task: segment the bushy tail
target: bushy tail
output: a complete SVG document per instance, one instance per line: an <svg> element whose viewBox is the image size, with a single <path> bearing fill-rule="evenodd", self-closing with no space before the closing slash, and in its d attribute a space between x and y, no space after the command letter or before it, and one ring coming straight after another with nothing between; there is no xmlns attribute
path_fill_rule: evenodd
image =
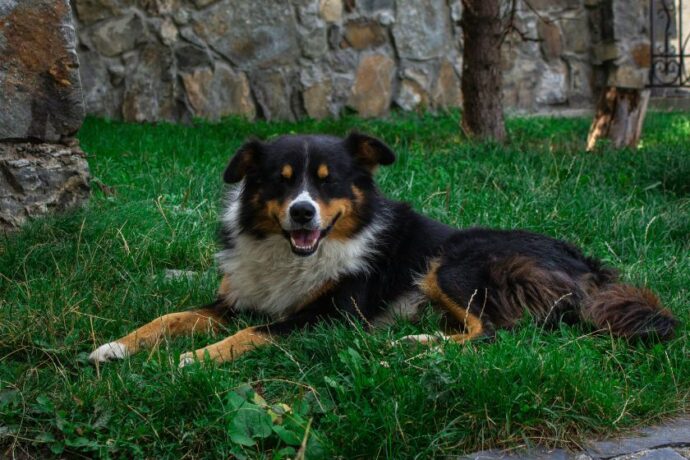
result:
<svg viewBox="0 0 690 460"><path fill-rule="evenodd" d="M606 284L590 294L582 305L581 318L601 329L608 329L615 335L631 338L647 339L656 338L663 340L671 339L674 335L678 322L670 311L662 307L657 297L649 290L623 284Z"/></svg>

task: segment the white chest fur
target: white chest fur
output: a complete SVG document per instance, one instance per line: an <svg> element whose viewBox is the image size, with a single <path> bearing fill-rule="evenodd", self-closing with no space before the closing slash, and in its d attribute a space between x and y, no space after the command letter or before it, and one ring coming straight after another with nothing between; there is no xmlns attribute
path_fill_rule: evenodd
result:
<svg viewBox="0 0 690 460"><path fill-rule="evenodd" d="M321 288L327 281L336 280L344 275L368 271L370 258L375 254L374 243L377 235L383 228L381 224L374 223L348 241L339 241L325 238L312 256L301 257L292 253L289 243L282 235L270 235L262 239L240 232L238 222L240 186L229 193L226 209L222 217L222 223L231 234L235 243L233 248L220 251L216 256L220 270L225 274L229 275L231 288L227 300L234 303L239 310L253 310L278 318L285 316L304 301L310 293Z"/></svg>

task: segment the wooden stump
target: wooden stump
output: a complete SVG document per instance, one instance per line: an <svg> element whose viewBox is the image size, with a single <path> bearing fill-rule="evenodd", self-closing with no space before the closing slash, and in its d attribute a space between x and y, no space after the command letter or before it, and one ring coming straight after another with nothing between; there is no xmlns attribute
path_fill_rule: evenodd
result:
<svg viewBox="0 0 690 460"><path fill-rule="evenodd" d="M588 134L586 150L593 151L598 140L604 138L609 139L615 148L629 147L636 148L640 138L642 127L646 113L650 94L649 90L622 88L610 86L605 89L598 103L594 119Z"/></svg>

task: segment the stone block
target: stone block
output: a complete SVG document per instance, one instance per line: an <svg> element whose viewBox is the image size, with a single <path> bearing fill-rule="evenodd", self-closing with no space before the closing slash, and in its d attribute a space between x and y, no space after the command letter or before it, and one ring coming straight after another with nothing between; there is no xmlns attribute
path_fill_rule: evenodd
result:
<svg viewBox="0 0 690 460"><path fill-rule="evenodd" d="M643 89L646 85L648 78L648 69L639 67L632 65L626 65L622 66L616 67L610 71L608 78L608 85L623 88Z"/></svg>
<svg viewBox="0 0 690 460"><path fill-rule="evenodd" d="M593 49L594 53L594 58L596 63L601 63L617 59L620 55L620 51L618 47L615 43L609 42L602 42L594 45Z"/></svg>
<svg viewBox="0 0 690 460"><path fill-rule="evenodd" d="M345 43L341 44L341 48L349 46L359 50L376 47L387 43L387 29L376 22L365 20L358 21L351 21L346 24L344 34Z"/></svg>
<svg viewBox="0 0 690 460"><path fill-rule="evenodd" d="M170 46L176 42L178 38L178 30L174 22L171 18L167 17L162 22L158 31L159 36L163 44Z"/></svg>
<svg viewBox="0 0 690 460"><path fill-rule="evenodd" d="M85 23L92 23L115 16L120 14L123 8L120 0L75 0L74 3L78 19Z"/></svg>
<svg viewBox="0 0 690 460"><path fill-rule="evenodd" d="M589 26L586 17L582 16L578 16L576 17L566 17L559 21L562 31L565 51L572 53L586 53L590 50L591 44L591 40Z"/></svg>
<svg viewBox="0 0 690 460"><path fill-rule="evenodd" d="M537 104L542 105L554 105L567 103L568 98L568 87L567 80L568 70L566 65L561 61L545 66L540 73L539 80L535 92L535 96Z"/></svg>
<svg viewBox="0 0 690 460"><path fill-rule="evenodd" d="M126 75L122 109L122 116L124 120L138 122L149 122L161 120L173 120L177 119L176 106L176 81L173 69L173 54L170 48L155 43L151 43L144 46L140 52L127 56L125 60Z"/></svg>
<svg viewBox="0 0 690 460"><path fill-rule="evenodd" d="M589 62L585 59L569 58L565 60L568 68L569 91L568 89L568 101L572 104L579 106L584 106L591 105L594 98L594 93L593 89L594 83L593 69Z"/></svg>
<svg viewBox="0 0 690 460"><path fill-rule="evenodd" d="M443 60L440 66L437 78L432 91L432 99L434 107L444 109L459 107L462 105L462 100L461 81L451 62L447 60Z"/></svg>
<svg viewBox="0 0 690 460"><path fill-rule="evenodd" d="M76 35L72 23L70 6L67 0L36 0L28 2L8 2L0 10L0 140L7 139L33 138L48 141L55 141L75 133L81 125L84 117L84 105L78 68L79 64L76 50Z"/></svg>
<svg viewBox="0 0 690 460"><path fill-rule="evenodd" d="M119 55L126 51L132 50L138 42L141 42L145 32L145 28L142 19L135 12L122 17L108 20L98 24L92 33L91 39L93 44L98 52L107 57L111 57Z"/></svg>
<svg viewBox="0 0 690 460"><path fill-rule="evenodd" d="M299 43L304 56L308 58L316 59L324 55L328 50L328 31L326 22L320 17L317 3L309 2L304 5L297 6L297 11L298 23L297 27Z"/></svg>
<svg viewBox="0 0 690 460"><path fill-rule="evenodd" d="M429 62L421 62L405 61L401 63L402 69L401 73L403 78L413 81L426 90L430 89L433 74L435 73L434 69L437 63Z"/></svg>
<svg viewBox="0 0 690 460"><path fill-rule="evenodd" d="M540 20L537 25L537 30L540 41L540 48L544 58L548 61L559 59L563 51L561 31L557 24L554 22L548 22Z"/></svg>
<svg viewBox="0 0 690 460"><path fill-rule="evenodd" d="M287 120L294 121L296 117L292 110L292 99L293 89L290 76L279 70L273 70L250 74L251 84L254 91L257 102L265 119L270 120Z"/></svg>
<svg viewBox="0 0 690 460"><path fill-rule="evenodd" d="M175 56L178 70L183 72L202 67L210 67L213 61L206 49L190 44L185 44L181 46L178 46L175 50Z"/></svg>
<svg viewBox="0 0 690 460"><path fill-rule="evenodd" d="M380 54L367 55L361 60L357 70L354 84L347 105L356 110L360 116L367 118L382 116L388 113L392 94L392 85L395 72L395 63L389 56Z"/></svg>
<svg viewBox="0 0 690 460"><path fill-rule="evenodd" d="M120 65L119 60L111 60L105 59L94 50L85 50L78 53L81 66L81 80L83 87L84 102L88 113L103 117L114 118L121 118L122 97L123 89L121 85L125 74L124 67Z"/></svg>
<svg viewBox="0 0 690 460"><path fill-rule="evenodd" d="M319 82L305 89L303 93L304 107L309 117L318 120L326 118L331 115L330 108L330 95L332 91L332 85L330 80Z"/></svg>
<svg viewBox="0 0 690 460"><path fill-rule="evenodd" d="M357 0L357 8L361 11L367 13L371 13L383 10L391 10L395 9L396 0Z"/></svg>
<svg viewBox="0 0 690 460"><path fill-rule="evenodd" d="M446 49L452 46L452 38L450 28L450 11L445 0L398 0L397 4L396 21L393 27L393 35L398 53L401 58L424 60L440 57Z"/></svg>
<svg viewBox="0 0 690 460"><path fill-rule="evenodd" d="M217 64L215 70L208 68L199 68L189 72L181 74L182 81L192 113L196 116L215 121L225 116L238 115L250 119L254 119L256 114L254 103L252 99L248 79L244 73L237 73L225 64Z"/></svg>
<svg viewBox="0 0 690 460"><path fill-rule="evenodd" d="M343 13L343 7L342 0L319 0L319 11L322 19L330 23L337 23L341 22Z"/></svg>
<svg viewBox="0 0 690 460"><path fill-rule="evenodd" d="M193 1L197 8L203 8L217 1L218 0L193 0Z"/></svg>
<svg viewBox="0 0 690 460"><path fill-rule="evenodd" d="M82 151L76 146L67 146L60 144L9 143L0 141L0 176L6 180L0 180L0 230L14 230L31 218L54 212L62 212L81 205L88 199L90 190L88 165Z"/></svg>
<svg viewBox="0 0 690 460"><path fill-rule="evenodd" d="M414 80L404 79L400 85L398 91L395 101L398 106L404 110L409 111L421 108L425 108L429 106L429 96L423 87Z"/></svg>
<svg viewBox="0 0 690 460"><path fill-rule="evenodd" d="M271 68L283 64L292 64L301 56L298 39L297 26L291 5L287 2L276 2L272 0L223 0L200 12L195 13L192 20L194 31L214 49L240 68Z"/></svg>
<svg viewBox="0 0 690 460"><path fill-rule="evenodd" d="M670 420L663 424L647 427L639 430L635 433L630 433L624 437L589 443L586 449L589 454L596 458L610 458L617 457L634 452L638 452L647 449L652 449L659 446L680 445L687 443L690 438L690 419L686 416Z"/></svg>

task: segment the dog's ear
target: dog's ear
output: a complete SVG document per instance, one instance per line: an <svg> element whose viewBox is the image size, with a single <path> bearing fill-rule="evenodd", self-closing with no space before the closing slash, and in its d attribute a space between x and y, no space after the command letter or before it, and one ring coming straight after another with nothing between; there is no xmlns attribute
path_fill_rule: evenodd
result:
<svg viewBox="0 0 690 460"><path fill-rule="evenodd" d="M258 158L261 153L262 143L258 139L253 139L248 141L238 149L230 161L224 172L223 178L226 183L236 183L243 179L251 169L255 167L258 161Z"/></svg>
<svg viewBox="0 0 690 460"><path fill-rule="evenodd" d="M374 137L353 131L348 136L344 141L348 150L355 158L359 162L371 171L375 170L378 165L391 165L395 160L395 154L384 142Z"/></svg>

